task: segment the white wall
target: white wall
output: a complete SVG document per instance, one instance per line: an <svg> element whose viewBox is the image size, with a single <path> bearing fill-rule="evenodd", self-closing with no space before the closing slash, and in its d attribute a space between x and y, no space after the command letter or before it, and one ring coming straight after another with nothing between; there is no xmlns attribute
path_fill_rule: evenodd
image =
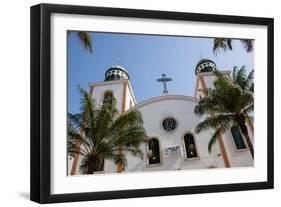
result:
<svg viewBox="0 0 281 207"><path fill-rule="evenodd" d="M94 1L90 0L35 0L25 1L20 0L16 1L1 1L1 22L0 43L1 47L0 54L1 59L0 63L1 73L0 79L1 97L0 107L1 121L1 145L0 156L1 154L0 187L1 196L0 203L1 206L39 206L28 200L29 194L29 101L30 94L29 88L29 7L40 2L77 4L103 6L120 7L126 7L142 9L169 10L190 12L211 13L273 17L275 18L275 57L281 57L280 47L281 25L281 17L279 1L249 1L237 0L229 3L223 0L214 0L210 1L206 0L189 1L183 0L134 0L136 1L128 0L98 0ZM275 162L276 166L275 175L275 190L267 190L209 194L187 195L167 197L144 198L109 201L104 201L56 204L51 206L101 206L105 207L110 206L120 206L124 207L135 206L150 206L154 204L161 206L173 206L177 205L184 206L214 206L218 207L222 206L235 207L240 204L244 206L251 206L255 205L266 206L270 203L276 204L280 203L281 185L280 174L281 176L281 166L280 161L281 151L278 149L281 144L281 130L280 126L281 120L281 113L280 109L281 101L280 97L281 83L277 78L281 76L281 62L276 58L275 71L275 92L275 106L280 108L275 108ZM237 200L243 201L237 204Z"/></svg>
<svg viewBox="0 0 281 207"><path fill-rule="evenodd" d="M215 165L218 167L224 167L222 157L216 157L220 152L218 145L214 146L211 156L206 147L210 138L210 132L206 133L194 134L195 125L201 121L193 112L195 106L197 102L193 100L192 101L185 96L171 96L167 95L152 99L155 101L143 106L140 102L140 107L136 106L143 114L144 125L147 135L152 138L156 138L159 140L160 150L160 165L146 167L147 156L143 161L137 158L131 158L128 162L127 171L150 171L188 169L203 169L208 167L211 165ZM164 155L164 147L180 146L182 153L185 153L185 150L183 142L183 137L186 133L190 133L194 135L198 156L199 154L199 159L187 160L185 158L185 154L180 155L182 156L166 157ZM170 116L175 118L177 122L177 127L173 132L169 133L165 132L161 125L162 122L165 118ZM145 146L141 149L146 152Z"/></svg>
<svg viewBox="0 0 281 207"><path fill-rule="evenodd" d="M117 101L117 110L120 112L122 112L123 91L123 87L124 85L122 81L111 81L113 82L109 82L105 85L98 85L94 87L92 96L96 102L97 106L101 106L104 96L104 93L107 91L112 91L113 94Z"/></svg>

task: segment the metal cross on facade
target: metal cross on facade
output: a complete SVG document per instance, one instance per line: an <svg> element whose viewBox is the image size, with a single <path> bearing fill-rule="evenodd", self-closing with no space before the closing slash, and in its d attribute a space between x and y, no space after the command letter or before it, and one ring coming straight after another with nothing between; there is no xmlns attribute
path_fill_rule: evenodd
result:
<svg viewBox="0 0 281 207"><path fill-rule="evenodd" d="M172 78L168 78L167 79L166 74L162 74L161 78L157 79L158 82L162 82L163 84L164 89L163 94L168 94L167 86L167 82L170 81L172 81Z"/></svg>

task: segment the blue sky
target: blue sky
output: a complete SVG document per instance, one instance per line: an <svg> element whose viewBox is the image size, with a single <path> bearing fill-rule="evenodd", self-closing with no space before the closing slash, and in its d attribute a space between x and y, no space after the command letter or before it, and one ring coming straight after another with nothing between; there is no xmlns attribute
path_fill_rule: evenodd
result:
<svg viewBox="0 0 281 207"><path fill-rule="evenodd" d="M198 61L202 58L209 58L215 62L219 70L232 70L233 66L240 66L245 65L248 72L254 68L254 53L247 53L244 49L241 43L237 40L233 41L233 51L221 52L216 55L212 52L213 42L213 38L201 38L170 36L148 35L90 32L93 42L93 53L90 53L83 48L78 40L76 33L71 32L68 39L68 111L72 113L79 113L79 94L77 90L78 85L87 90L89 89L89 83L94 82L100 82L104 81L104 74L107 69L114 65L120 65L126 68L129 73L132 87L138 103L146 99L162 95L163 85L155 80L163 73L172 78L172 82L168 82L168 88L169 94L186 95L193 96L196 78L195 73L195 67Z"/></svg>

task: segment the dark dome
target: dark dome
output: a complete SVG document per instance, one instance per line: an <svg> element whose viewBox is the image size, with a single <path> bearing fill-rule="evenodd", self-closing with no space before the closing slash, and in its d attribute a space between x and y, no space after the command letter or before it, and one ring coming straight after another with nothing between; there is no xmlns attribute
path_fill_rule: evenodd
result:
<svg viewBox="0 0 281 207"><path fill-rule="evenodd" d="M119 80L128 79L126 80L130 79L129 76L128 72L124 67L117 65L118 66L113 66L108 69L105 73L105 81Z"/></svg>
<svg viewBox="0 0 281 207"><path fill-rule="evenodd" d="M196 76L198 73L205 72L211 72L217 70L215 62L211 60L205 58L203 59L202 59L198 62L196 66L195 72Z"/></svg>

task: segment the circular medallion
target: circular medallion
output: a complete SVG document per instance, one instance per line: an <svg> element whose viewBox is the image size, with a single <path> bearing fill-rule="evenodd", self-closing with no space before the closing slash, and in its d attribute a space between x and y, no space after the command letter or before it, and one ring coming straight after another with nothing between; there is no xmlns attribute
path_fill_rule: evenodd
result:
<svg viewBox="0 0 281 207"><path fill-rule="evenodd" d="M170 132L176 129L177 125L177 121L173 118L171 117L167 117L169 118L165 118L162 122L162 126L165 131Z"/></svg>

